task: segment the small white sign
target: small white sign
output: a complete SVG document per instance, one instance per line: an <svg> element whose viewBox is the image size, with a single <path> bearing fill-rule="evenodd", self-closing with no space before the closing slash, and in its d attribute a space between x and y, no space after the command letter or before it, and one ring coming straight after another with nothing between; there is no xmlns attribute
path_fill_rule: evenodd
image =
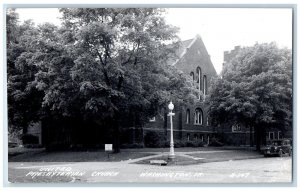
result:
<svg viewBox="0 0 300 191"><path fill-rule="evenodd" d="M105 144L105 151L112 151L113 150L112 147L114 145L110 144Z"/></svg>

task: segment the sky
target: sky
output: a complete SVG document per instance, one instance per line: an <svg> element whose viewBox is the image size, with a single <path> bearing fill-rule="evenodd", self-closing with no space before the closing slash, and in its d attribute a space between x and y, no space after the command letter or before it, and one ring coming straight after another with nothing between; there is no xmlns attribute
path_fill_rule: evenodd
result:
<svg viewBox="0 0 300 191"><path fill-rule="evenodd" d="M171 8L167 10L166 17L166 21L171 24L180 28L179 37L183 40L194 38L197 34L200 35L211 57L212 62L217 72L220 73L222 69L223 57L224 51L228 51L234 49L235 46L251 46L257 43L263 43L276 42L279 47L285 47L292 48L292 9L274 8L193 8ZM59 25L60 23L59 17L61 16L57 8L21 8L17 10L21 22L28 19L32 19L36 23L50 22Z"/></svg>

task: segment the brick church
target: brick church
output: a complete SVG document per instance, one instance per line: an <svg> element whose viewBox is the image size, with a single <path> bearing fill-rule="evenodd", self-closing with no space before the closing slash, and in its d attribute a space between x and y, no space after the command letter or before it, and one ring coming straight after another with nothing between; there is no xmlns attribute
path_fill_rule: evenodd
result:
<svg viewBox="0 0 300 191"><path fill-rule="evenodd" d="M173 123L174 125L174 140L181 140L192 141L199 140L208 142L213 136L214 132L214 128L210 125L208 111L207 113L208 108L205 102L205 96L207 95L208 89L210 85L211 78L216 77L217 75L216 71L210 59L210 57L200 36L198 35L193 39L187 40L182 42L182 46L179 51L179 59L170 65L172 65L184 73L190 76L196 84L199 94L203 94L203 97L199 97L199 101L194 105L184 108L178 108L175 102L175 115ZM155 117L144 127L144 131L148 131L152 130L162 132L169 138L169 121L164 125L162 125L164 120L160 117Z"/></svg>
<svg viewBox="0 0 300 191"><path fill-rule="evenodd" d="M228 145L234 145L238 146L243 145L251 145L254 141L254 130L249 127L245 127L241 125L229 125L223 124L217 127L211 125L210 121L210 117L208 112L209 106L205 98L207 96L208 90L211 84L211 79L218 76L210 58L210 57L200 36L198 34L195 38L183 41L181 46L178 51L178 59L170 64L178 69L191 78L196 85L200 95L202 95L196 103L187 107L180 106L175 104L175 117L173 117L173 129L175 144L179 141L184 142L202 142L208 144L215 138ZM145 137L148 133L152 133L157 136L159 141L162 142L161 146L168 144L170 137L170 120L167 116L167 110L165 110L163 115L154 116L153 118L149 119L149 123L147 124L141 129L132 128L129 134L125 133L124 135L128 141L138 142L145 141ZM239 47L237 47L233 50L224 52L224 63L229 62L230 58L237 52ZM277 139L281 138L280 132L277 132Z"/></svg>
<svg viewBox="0 0 300 191"><path fill-rule="evenodd" d="M215 128L211 126L208 111L208 106L205 100L205 96L207 96L209 86L212 78L217 76L216 71L210 59L210 57L200 36L198 34L195 38L183 41L177 53L179 58L171 63L170 64L178 69L191 78L196 85L199 94L204 96L199 96L199 100L195 105L191 105L188 107L183 107L175 104L174 102L175 107L174 111L175 115L173 118L173 130L175 143L177 141L199 141L209 143L212 138L215 137ZM145 137L149 133L154 131L160 141L168 143L170 135L170 120L167 116L167 110L165 110L164 115L157 115L150 119L148 124L147 124L142 128L142 132L133 128L129 134L132 134L129 139L138 142L142 139L141 134ZM126 136L128 139L128 133Z"/></svg>

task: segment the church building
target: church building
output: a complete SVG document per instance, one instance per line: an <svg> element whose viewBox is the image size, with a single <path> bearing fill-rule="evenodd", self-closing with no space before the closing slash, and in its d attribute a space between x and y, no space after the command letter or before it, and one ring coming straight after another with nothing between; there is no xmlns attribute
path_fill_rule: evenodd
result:
<svg viewBox="0 0 300 191"><path fill-rule="evenodd" d="M175 143L178 141L195 141L209 143L211 139L215 136L215 128L211 126L208 111L208 105L205 101L205 97L207 96L210 85L211 79L218 76L217 75L216 71L211 61L210 57L200 36L198 34L195 38L183 41L178 53L178 59L170 64L190 77L196 85L199 95L198 101L193 105L186 107L181 106L174 103L175 107L175 115L173 118L173 129ZM165 116L156 116L149 120L149 123L144 126L143 131L144 136L147 136L147 133L154 132L159 136L159 140L163 140L168 142L170 135L170 124L169 117L167 117L167 111L165 111Z"/></svg>

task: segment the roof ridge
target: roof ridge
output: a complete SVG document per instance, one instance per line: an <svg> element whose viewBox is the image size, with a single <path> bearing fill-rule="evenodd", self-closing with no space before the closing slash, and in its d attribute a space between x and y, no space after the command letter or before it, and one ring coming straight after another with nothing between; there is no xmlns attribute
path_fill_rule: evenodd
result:
<svg viewBox="0 0 300 191"><path fill-rule="evenodd" d="M193 39L184 40L187 41L192 40L187 47L184 47L184 50L181 54L177 60L176 58L176 61L171 65L173 66L177 64L182 57L186 54L187 50L188 49L195 43L198 38L201 39L201 37L198 33ZM183 40L182 42L184 42Z"/></svg>

